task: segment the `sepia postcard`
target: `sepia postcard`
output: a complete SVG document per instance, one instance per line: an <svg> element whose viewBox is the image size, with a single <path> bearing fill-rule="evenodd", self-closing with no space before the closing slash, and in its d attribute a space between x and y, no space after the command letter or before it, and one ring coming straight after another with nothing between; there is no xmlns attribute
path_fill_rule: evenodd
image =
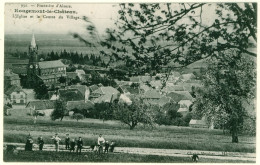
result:
<svg viewBox="0 0 260 165"><path fill-rule="evenodd" d="M258 5L257 1L221 2L179 2L169 1L147 2L126 1L108 2L48 2L40 1L22 2L4 1L3 6L2 57L2 74L1 91L3 112L1 116L3 121L2 131L3 163L12 163L24 162L33 163L75 163L245 163L257 163L257 98L257 37Z"/></svg>

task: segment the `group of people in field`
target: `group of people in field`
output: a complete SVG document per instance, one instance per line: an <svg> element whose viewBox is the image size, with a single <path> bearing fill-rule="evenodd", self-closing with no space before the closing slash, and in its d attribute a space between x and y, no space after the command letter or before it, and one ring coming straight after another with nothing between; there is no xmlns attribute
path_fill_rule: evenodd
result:
<svg viewBox="0 0 260 165"><path fill-rule="evenodd" d="M97 140L97 142L89 147L93 150L92 151L100 153L108 153L108 151L113 152L115 147L115 142L112 141L109 145L109 142L104 139L102 135L103 134L100 134ZM75 148L76 148L76 152L80 154L83 147L83 141L81 137L80 136L77 140L73 139L71 140L68 133L67 135L66 133L65 142L65 149L70 151L71 152L75 152ZM25 148L26 151L32 151L33 145L33 139L31 135L29 134L26 141ZM59 134L55 134L51 139L53 140L55 147L56 152L58 152L60 147L60 142L63 140L57 135ZM40 136L38 139L39 150L43 150L44 142L43 138Z"/></svg>

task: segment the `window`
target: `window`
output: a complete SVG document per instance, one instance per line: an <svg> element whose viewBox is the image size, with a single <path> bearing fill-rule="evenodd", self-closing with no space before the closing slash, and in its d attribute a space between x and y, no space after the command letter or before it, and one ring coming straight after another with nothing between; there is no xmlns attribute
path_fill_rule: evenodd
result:
<svg viewBox="0 0 260 165"><path fill-rule="evenodd" d="M20 95L20 98L23 98L23 95Z"/></svg>
<svg viewBox="0 0 260 165"><path fill-rule="evenodd" d="M24 103L24 100L20 100L20 103Z"/></svg>
<svg viewBox="0 0 260 165"><path fill-rule="evenodd" d="M16 97L17 96L13 95L13 99L16 99Z"/></svg>
<svg viewBox="0 0 260 165"><path fill-rule="evenodd" d="M13 100L13 103L16 103L16 100Z"/></svg>

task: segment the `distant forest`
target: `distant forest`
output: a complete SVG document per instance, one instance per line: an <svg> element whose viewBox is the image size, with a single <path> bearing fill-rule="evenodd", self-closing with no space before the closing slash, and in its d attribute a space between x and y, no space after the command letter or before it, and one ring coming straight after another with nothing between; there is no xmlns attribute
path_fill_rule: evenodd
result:
<svg viewBox="0 0 260 165"><path fill-rule="evenodd" d="M63 59L63 62L66 64L74 64L89 65L98 66L107 68L108 67L108 63L104 61L101 57L93 54L90 55L81 53L80 54L77 52L68 52L65 50L61 51L60 53L52 51L47 53L46 55L44 54L39 54L38 56L40 61L49 61ZM19 57L19 59L28 59L28 56L26 52L22 53L20 53L16 52L18 53L12 53L12 56L17 57Z"/></svg>

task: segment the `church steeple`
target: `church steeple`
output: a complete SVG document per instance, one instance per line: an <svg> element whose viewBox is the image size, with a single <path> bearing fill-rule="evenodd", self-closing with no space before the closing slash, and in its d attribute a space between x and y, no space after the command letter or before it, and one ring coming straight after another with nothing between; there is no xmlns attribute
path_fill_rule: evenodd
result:
<svg viewBox="0 0 260 165"><path fill-rule="evenodd" d="M31 42L31 48L36 48L37 45L36 44L35 38L34 34L33 34Z"/></svg>
<svg viewBox="0 0 260 165"><path fill-rule="evenodd" d="M32 36L31 44L30 42L29 49L29 61L27 69L27 85L28 87L32 87L34 86L36 81L37 81L37 75L39 75L40 69L39 71L38 58L38 45L36 43L34 33Z"/></svg>

